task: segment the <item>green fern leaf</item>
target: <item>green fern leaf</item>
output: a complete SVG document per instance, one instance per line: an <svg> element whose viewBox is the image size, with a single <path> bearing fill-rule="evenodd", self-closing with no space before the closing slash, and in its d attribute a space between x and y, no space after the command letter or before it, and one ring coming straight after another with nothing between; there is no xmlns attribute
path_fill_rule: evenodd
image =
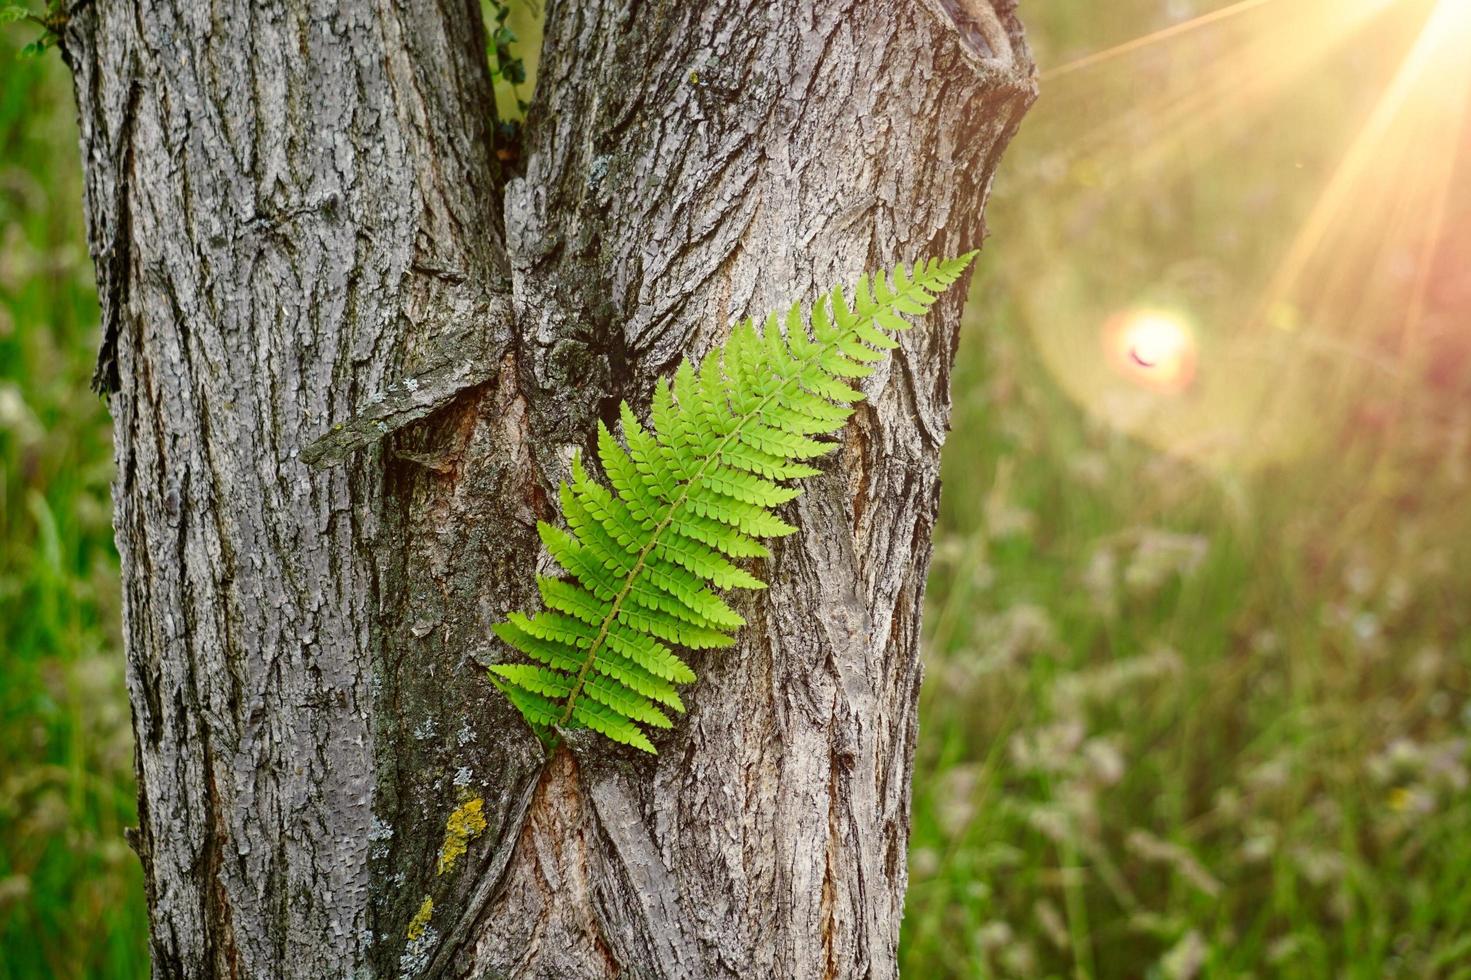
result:
<svg viewBox="0 0 1471 980"><path fill-rule="evenodd" d="M620 407L621 440L600 423L596 448L607 486L592 478L576 456L559 496L566 528L539 523L542 543L566 577L537 577L544 612L514 613L493 628L498 639L531 662L491 666L491 679L536 731L549 736L555 729L587 728L651 754L656 749L641 726L668 728L673 723L661 707L685 710L675 686L692 682L696 676L673 648L703 649L730 646L745 620L714 590L765 588L765 583L737 563L769 554L761 540L796 532L772 511L801 493L785 482L819 473L805 462L831 452L837 444L826 439L842 429L863 394L848 383L868 376L898 343L893 335L911 329L904 316L922 316L973 260L974 253L862 278L849 296L834 288L805 314L801 306L735 325L727 342L697 365L683 361L670 381L657 382L647 428L625 402Z"/></svg>

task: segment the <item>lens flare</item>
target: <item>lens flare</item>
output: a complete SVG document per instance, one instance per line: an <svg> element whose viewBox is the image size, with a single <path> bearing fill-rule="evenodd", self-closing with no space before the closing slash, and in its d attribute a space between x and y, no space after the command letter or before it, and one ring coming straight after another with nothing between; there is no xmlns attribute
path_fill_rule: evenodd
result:
<svg viewBox="0 0 1471 980"><path fill-rule="evenodd" d="M1186 390L1194 380L1198 361L1198 352L1193 330L1183 317L1167 311L1141 309L1124 312L1110 319L1104 326L1104 347L1110 363L1118 373L1144 387L1160 392L1173 393Z"/></svg>
<svg viewBox="0 0 1471 980"><path fill-rule="evenodd" d="M1012 238L1024 233L1042 257L1018 293L1038 354L1067 395L1099 423L1170 453L1231 472L1254 469L1340 441L1346 432L1393 447L1401 416L1448 411L1425 383L1471 365L1460 302L1471 201L1471 0L1198 0L1196 17L1062 64L1046 74L1051 86L1020 138L1037 148L1019 181L1027 193L1058 202L1046 222L1018 204L1008 216ZM1134 246L1135 236L1174 243L1169 251ZM1065 265L1049 260L1063 253L1088 259ZM1240 158L1239 180L1228 162Z"/></svg>

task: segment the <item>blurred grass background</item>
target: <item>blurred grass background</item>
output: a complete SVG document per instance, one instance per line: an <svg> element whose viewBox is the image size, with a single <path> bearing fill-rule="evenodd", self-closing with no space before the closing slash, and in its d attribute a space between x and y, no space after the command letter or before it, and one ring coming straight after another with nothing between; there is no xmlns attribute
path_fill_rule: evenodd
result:
<svg viewBox="0 0 1471 980"><path fill-rule="evenodd" d="M1271 23L1254 13L1051 81L1003 165L955 377L955 414L926 623L928 661L914 792L911 884L901 952L905 976L920 978L1471 977L1471 333L1471 150L1452 133L1437 152L1460 153L1436 260L1417 250L1415 198L1398 222L1377 219L1373 201L1395 196L1375 183L1307 278L1335 288L1289 291L1257 310L1291 243L1424 21L1387 15L1311 61L1277 14L1327 8L1318 0L1276 0ZM0 979L146 976L142 877L121 836L135 809L108 498L111 461L106 408L88 389L98 318L82 235L77 146L69 84L57 58L16 59L24 31L0 35ZM1213 0L1029 0L1022 7L1040 64L1049 67L1226 6ZM1099 336L1108 317L1143 305L1177 310L1199 346L1199 378L1184 392L1144 391L1111 368ZM509 24L535 39L522 9Z"/></svg>
<svg viewBox="0 0 1471 980"><path fill-rule="evenodd" d="M98 335L98 310L82 225L80 163L73 102L65 70L56 56L17 58L17 51L37 32L8 24L0 32L0 978L145 977L146 920L139 863L122 839L123 828L136 823L129 716L124 686L116 555L112 545L110 427L104 403L88 388Z"/></svg>

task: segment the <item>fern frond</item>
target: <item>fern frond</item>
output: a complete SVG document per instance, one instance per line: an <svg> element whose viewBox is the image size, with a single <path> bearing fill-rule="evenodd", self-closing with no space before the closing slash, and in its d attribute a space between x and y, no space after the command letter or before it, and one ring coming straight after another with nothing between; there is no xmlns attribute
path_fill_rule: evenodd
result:
<svg viewBox="0 0 1471 980"><path fill-rule="evenodd" d="M796 529L772 512L801 493L785 482L820 472L805 462L830 452L837 444L820 438L839 432L864 394L850 386L899 345L892 335L911 328L903 316L922 316L967 267L976 253L860 279L850 296L835 288L805 313L799 304L760 325L749 319L736 325L725 345L709 353L698 366L683 361L671 380L657 382L647 428L625 402L620 407L621 441L600 423L596 449L608 486L593 479L577 457L559 496L566 529L539 523L540 538L565 578L537 577L544 612L511 614L493 628L497 638L532 662L491 666L492 681L537 731L583 727L651 753L656 751L641 726L668 728L672 723L661 707L685 710L675 687L696 677L674 648L705 649L732 645L744 620L715 590L766 588L738 562L768 555L761 539L794 533Z"/></svg>

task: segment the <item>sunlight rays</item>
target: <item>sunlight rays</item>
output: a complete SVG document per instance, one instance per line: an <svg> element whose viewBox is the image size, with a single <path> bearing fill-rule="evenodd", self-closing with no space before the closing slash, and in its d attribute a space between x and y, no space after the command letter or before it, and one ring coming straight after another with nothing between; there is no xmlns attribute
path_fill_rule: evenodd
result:
<svg viewBox="0 0 1471 980"><path fill-rule="evenodd" d="M1090 272L1043 273L1042 299L1027 301L1039 351L1059 382L1082 406L1114 428L1195 460L1250 467L1304 451L1311 441L1340 438L1329 418L1370 417L1380 436L1391 436L1401 408L1422 396L1411 388L1443 345L1446 317L1431 298L1444 276L1434 271L1447 236L1451 202L1464 196L1453 184L1471 98L1471 0L1242 0L1049 70L1038 130L1049 150L1029 174L1027 193L1059 195L1076 203L1067 221L1032 229L1045 250L1095 255ZM1133 236L1177 235L1181 250L1162 267L1138 263L1126 248ZM1240 181L1230 175L1235 158L1243 162Z"/></svg>
<svg viewBox="0 0 1471 980"><path fill-rule="evenodd" d="M1077 161L1126 147L1130 153L1127 167L1114 171L1115 178L1178 163L1183 158L1236 137L1261 118L1278 98L1346 42L1357 37L1396 0L1244 0L1044 72L1043 78L1055 80L1047 96L1061 110L1073 109L1096 121L1058 142L1067 157ZM1162 84L1151 78L1151 59L1167 56L1199 62L1188 86ZM1126 97L1129 109L1123 113L1096 111L1104 101L1115 108Z"/></svg>
<svg viewBox="0 0 1471 980"><path fill-rule="evenodd" d="M1078 71L1095 67L1156 44L1161 44L1173 38L1204 28L1221 21L1241 15L1269 3L1280 2L1282 0L1241 0L1229 6L1153 32L1101 51L1074 60L1058 67L1041 72L1041 81L1048 82Z"/></svg>
<svg viewBox="0 0 1471 980"><path fill-rule="evenodd" d="M1283 258L1262 300L1259 315L1282 324L1284 309L1290 321L1334 322L1343 332L1395 287L1394 264L1409 257L1414 283L1409 290L1396 350L1401 359L1413 352L1435 250L1443 232L1446 207L1471 92L1471 7L1457 0L1442 0L1425 24L1415 44L1355 138Z"/></svg>
<svg viewBox="0 0 1471 980"><path fill-rule="evenodd" d="M1442 0L1426 22L1414 46L1345 155L1288 252L1262 303L1264 311L1291 310L1293 318L1333 333L1391 366L1392 396L1380 398L1386 445L1380 456L1381 467L1391 465L1403 419L1437 346L1422 336L1431 279L1443 237L1459 147L1466 132L1471 93L1471 6L1459 0ZM1348 376L1340 384L1354 384Z"/></svg>
<svg viewBox="0 0 1471 980"><path fill-rule="evenodd" d="M1346 243L1362 248L1382 248L1387 228L1362 220L1373 215L1388 216L1387 212L1409 210L1435 226L1442 213L1455 160L1455 151L1465 120L1471 64L1471 6L1457 0L1442 0L1426 23L1416 43L1353 142L1283 260L1265 301L1269 309L1282 301L1300 282L1311 262L1328 252L1330 234L1351 218L1355 220ZM1423 245L1431 248L1439 226L1421 229L1429 232ZM1332 252L1341 256L1344 239L1334 239Z"/></svg>

